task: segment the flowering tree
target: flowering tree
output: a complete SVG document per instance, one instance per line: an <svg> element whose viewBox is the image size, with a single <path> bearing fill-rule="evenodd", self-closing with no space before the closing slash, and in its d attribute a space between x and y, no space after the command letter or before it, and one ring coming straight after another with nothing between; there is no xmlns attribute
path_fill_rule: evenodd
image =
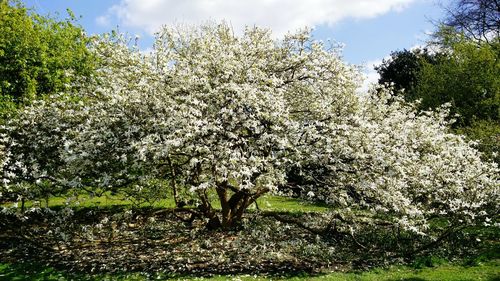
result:
<svg viewBox="0 0 500 281"><path fill-rule="evenodd" d="M269 31L252 28L246 30L242 38L235 37L227 25L204 27L179 33L168 28L160 32L156 46L158 61L169 78L170 95L177 117L169 125L174 124L175 128L169 129L172 137L168 137L161 144L157 141L165 138L155 132L147 137L154 145L154 158L172 157L181 172L182 184L198 194L205 214L211 218L213 214L207 192L211 188L215 189L222 208L222 226L228 226L240 219L244 210L260 196L266 192L275 191L277 186L285 183L286 170L292 161L296 161L301 124L343 113L354 100L353 94L355 70L341 62L335 50L326 51L322 44L311 41L307 31L285 37L281 42L272 41Z"/></svg>
<svg viewBox="0 0 500 281"><path fill-rule="evenodd" d="M25 110L21 110L15 118L9 119L3 127L2 141L3 181L2 195L15 196L24 203L24 199L43 198L56 193L63 185L56 184L49 189L45 188L49 182L60 184L66 167L65 160L61 154L61 149L65 143L65 139L70 136L69 131L81 121L82 115L79 110L83 104L65 98L51 102L39 101L34 105L29 107Z"/></svg>
<svg viewBox="0 0 500 281"><path fill-rule="evenodd" d="M375 93L361 98L356 112L348 118L329 126L329 132L321 137L308 154L317 156L301 163L306 167L303 172L302 185L307 186L304 193L309 192L309 197L337 206L339 214L354 215L375 222L397 224L403 229L422 234L429 228L429 220L437 217L448 222L452 226L491 222L492 215L498 212L499 170L495 163L486 163L482 162L473 142L466 142L463 137L448 132L448 111L446 107L434 112L418 112L417 105L405 103L403 99L393 95L387 89L378 89Z"/></svg>
<svg viewBox="0 0 500 281"><path fill-rule="evenodd" d="M74 187L113 188L158 177L171 178L171 187L180 185L199 196L202 213L218 223L209 198L209 190L214 190L222 207L221 226L229 226L240 219L245 209L264 193L276 190L277 186L284 183L286 169L297 155L300 131L304 124L311 126L314 120L331 118L332 114L340 116L354 103L355 69L342 63L335 49L325 50L323 44L311 41L307 30L291 35L276 43L272 38L269 31L250 27L240 39L225 25L209 25L196 29L165 29L160 32L152 54L144 55L108 38L96 43L94 49L104 63L95 82L82 90L77 97L83 104L77 114L44 102L39 102L27 109L25 114L43 115L47 110L60 117L59 121L51 120L49 124L56 128L64 127L69 129L56 141L50 141L57 156L51 159L63 159L64 175L53 176L58 182L69 183ZM10 169L12 162L19 164L21 170L31 173L20 153L6 161L5 168ZM77 125L67 123L68 114L82 121ZM8 130L14 132L19 122L20 118L12 121ZM32 141L21 146L30 152ZM32 122L44 122L42 118L34 117ZM38 135L35 125L31 132ZM17 144L10 143L8 151ZM32 159L44 158L39 154Z"/></svg>
<svg viewBox="0 0 500 281"><path fill-rule="evenodd" d="M246 208L266 192L277 192L279 186L290 184L287 175L292 167L307 179L299 188L309 188L312 194L334 205L351 208L355 205L372 212L383 211L392 214L395 222L418 231L424 230L427 215L447 210L472 217L484 209L488 195L498 196L498 181L495 166L480 162L476 152L459 137L447 134L440 114L416 116L412 108L380 97L359 98L355 93L358 78L356 69L343 63L337 49L311 40L308 30L288 35L278 41L273 40L269 31L256 28L247 28L241 37L236 36L228 26L211 24L199 27L164 28L158 34L154 50L149 54L143 54L105 36L95 43L93 49L103 63L92 83L86 83L78 95L56 97L49 101L36 102L10 121L4 131L5 156L3 163L7 188L22 182L33 183L40 174L63 186L101 191L134 186L141 188L154 179L168 179L175 196L179 187L199 198L199 209L213 226L231 227L240 220ZM220 215L213 210L211 195L217 198L221 208ZM45 160L44 150L52 151L50 161ZM23 127L26 119L34 126ZM439 167L429 161L442 161ZM454 169L447 166L448 160L452 161ZM454 160L451 155L464 155Z"/></svg>

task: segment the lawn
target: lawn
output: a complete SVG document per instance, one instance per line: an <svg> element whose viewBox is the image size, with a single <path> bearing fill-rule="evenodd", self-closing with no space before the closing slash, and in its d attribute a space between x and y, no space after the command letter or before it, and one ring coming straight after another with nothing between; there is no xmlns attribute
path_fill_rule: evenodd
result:
<svg viewBox="0 0 500 281"><path fill-rule="evenodd" d="M173 199L170 195L168 198L159 200L149 203L139 203L132 201L125 196L121 195L112 194L108 192L100 196L79 195L77 200L69 201L69 204L74 207L108 207L112 206L137 207L168 208L173 208L175 204ZM253 204L247 209L251 211L258 209L262 211L279 211L295 213L306 212L323 212L329 210L328 206L321 204L317 204L294 198L270 195L264 195L257 200L257 204ZM51 208L65 206L68 202L66 197L50 197L47 205ZM34 202L32 201L26 201L25 206L27 209L34 206L46 206L46 201L40 201ZM215 198L212 205L219 210L220 208ZM0 206L9 207L15 203L2 203Z"/></svg>

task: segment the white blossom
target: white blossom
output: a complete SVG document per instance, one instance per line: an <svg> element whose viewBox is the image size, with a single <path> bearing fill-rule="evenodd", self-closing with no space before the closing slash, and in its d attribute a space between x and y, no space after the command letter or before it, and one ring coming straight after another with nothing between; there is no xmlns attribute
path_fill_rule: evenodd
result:
<svg viewBox="0 0 500 281"><path fill-rule="evenodd" d="M440 215L459 218L466 222L487 218L498 211L499 171L495 164L482 162L478 151L461 137L447 132L446 108L433 112L417 113L414 108L382 88L361 97L355 93L360 78L357 68L343 63L339 52L311 39L309 29L287 35L281 40L274 40L267 29L249 28L238 38L226 24L209 24L197 27L165 27L159 32L153 49L148 55L126 45L124 38L105 36L97 39L92 47L102 65L96 76L82 79L77 95L61 94L35 102L22 110L1 129L2 163L5 190L28 196L40 178L68 189L104 190L137 186L142 187L152 179L171 179L171 188L177 185L200 197L202 204L211 209L205 190L216 190L223 210L223 223L230 225L258 197L267 192L275 192L288 181L292 166L305 180L297 185L307 195L331 204L350 214L391 214L392 222L418 233L426 231L429 217Z"/></svg>

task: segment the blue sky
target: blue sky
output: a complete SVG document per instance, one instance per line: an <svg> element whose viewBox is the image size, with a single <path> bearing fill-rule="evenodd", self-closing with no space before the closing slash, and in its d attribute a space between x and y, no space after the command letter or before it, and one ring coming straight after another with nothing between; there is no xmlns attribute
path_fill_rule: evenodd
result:
<svg viewBox="0 0 500 281"><path fill-rule="evenodd" d="M38 13L65 16L67 8L71 9L77 16L81 16L80 23L89 34L102 33L116 28L131 35L140 35L140 46L145 49L152 45L152 34L162 24L172 24L177 22L198 23L210 20L227 20L236 30L242 29L244 25L254 25L270 27L277 36L304 26L314 27L313 35L316 39L323 40L330 39L345 45L343 55L347 62L367 66L365 71L370 81L376 80L376 75L371 68L374 63L378 63L392 51L406 49L425 43L426 33L435 29L431 21L442 19L444 11L440 5L447 5L453 0L251 0L87 0L24 0L25 5L34 8Z"/></svg>

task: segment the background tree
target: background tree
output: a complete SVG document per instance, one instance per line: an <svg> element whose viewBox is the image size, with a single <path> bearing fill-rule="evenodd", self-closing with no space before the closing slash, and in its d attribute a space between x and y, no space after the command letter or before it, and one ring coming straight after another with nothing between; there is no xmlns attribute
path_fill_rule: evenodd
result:
<svg viewBox="0 0 500 281"><path fill-rule="evenodd" d="M447 8L448 16L443 22L444 25L451 27L456 31L463 33L466 37L475 41L493 42L500 37L500 1L496 0L458 0L449 7Z"/></svg>
<svg viewBox="0 0 500 281"><path fill-rule="evenodd" d="M440 104L451 103L451 114L457 114L457 121L452 127L461 133L465 133L471 140L479 140L481 149L485 154L486 158L493 159L499 163L500 141L500 44L490 42L477 44L468 40L462 40L452 45L448 56L441 58L437 64L424 63L419 76L420 82L414 89L415 97L422 98L421 108L434 108Z"/></svg>
<svg viewBox="0 0 500 281"><path fill-rule="evenodd" d="M29 104L34 100L61 92L71 93L79 87L83 82L91 77L97 64L96 58L88 49L89 38L85 34L82 28L76 24L74 15L68 11L69 18L61 21L48 17L39 15L25 8L20 1L0 1L0 123L4 123L18 113L18 109ZM3 193L18 198L22 201L31 198L46 198L50 195L58 194L62 189L61 185L55 186L49 183L54 183L53 178L43 171L38 171L38 166L47 169L55 169L52 175L57 174L61 165L61 158L57 156L56 149L61 143L61 135L65 129L56 129L46 124L38 124L40 130L44 132L45 140L34 140L25 135L23 130L35 124L26 121L17 132L20 145L12 148L12 153L26 155L22 143L34 141L29 148L40 162L31 168L36 172ZM7 174L10 174L18 168L12 166ZM51 117L46 116L45 121L50 122ZM1 156L9 158L8 153Z"/></svg>
<svg viewBox="0 0 500 281"><path fill-rule="evenodd" d="M499 112L500 108L500 54L498 45L483 44L479 46L467 40L463 40L452 45L447 55L440 58L437 63L423 63L419 76L419 81L414 88L414 97L422 100L421 108L425 109L437 107L445 103L451 103L451 114L458 114L458 122L454 125L460 127L469 126L475 119L486 120L500 120Z"/></svg>
<svg viewBox="0 0 500 281"><path fill-rule="evenodd" d="M380 77L378 83L382 85L386 84L390 84L398 91L405 91L404 96L410 99L415 95L413 91L419 80L419 74L424 63L435 64L437 59L435 54L431 53L426 49L406 50L392 52L389 59L384 59L380 65L375 67L375 70L379 73Z"/></svg>
<svg viewBox="0 0 500 281"><path fill-rule="evenodd" d="M379 84L391 82L397 90L405 89L403 95L407 101L422 100L420 108L424 110L436 108L445 103L451 103L451 115L457 115L457 121L452 126L457 132L466 134L470 140L480 140L479 148L484 152L485 158L493 159L500 164L500 134L500 112L500 62L500 2L495 0L460 0L454 2L447 8L448 16L441 24L428 43L434 51L430 57L422 56L417 60L418 53L400 52L393 53L390 60L385 61L377 69L381 77Z"/></svg>
<svg viewBox="0 0 500 281"><path fill-rule="evenodd" d="M88 40L82 28L75 24L75 17L69 12L69 19L61 21L38 15L28 10L19 1L1 1L0 6L0 103L1 112L12 110L19 104L28 102L37 97L69 90L76 78L81 78L91 75L95 65L95 60L87 48Z"/></svg>

